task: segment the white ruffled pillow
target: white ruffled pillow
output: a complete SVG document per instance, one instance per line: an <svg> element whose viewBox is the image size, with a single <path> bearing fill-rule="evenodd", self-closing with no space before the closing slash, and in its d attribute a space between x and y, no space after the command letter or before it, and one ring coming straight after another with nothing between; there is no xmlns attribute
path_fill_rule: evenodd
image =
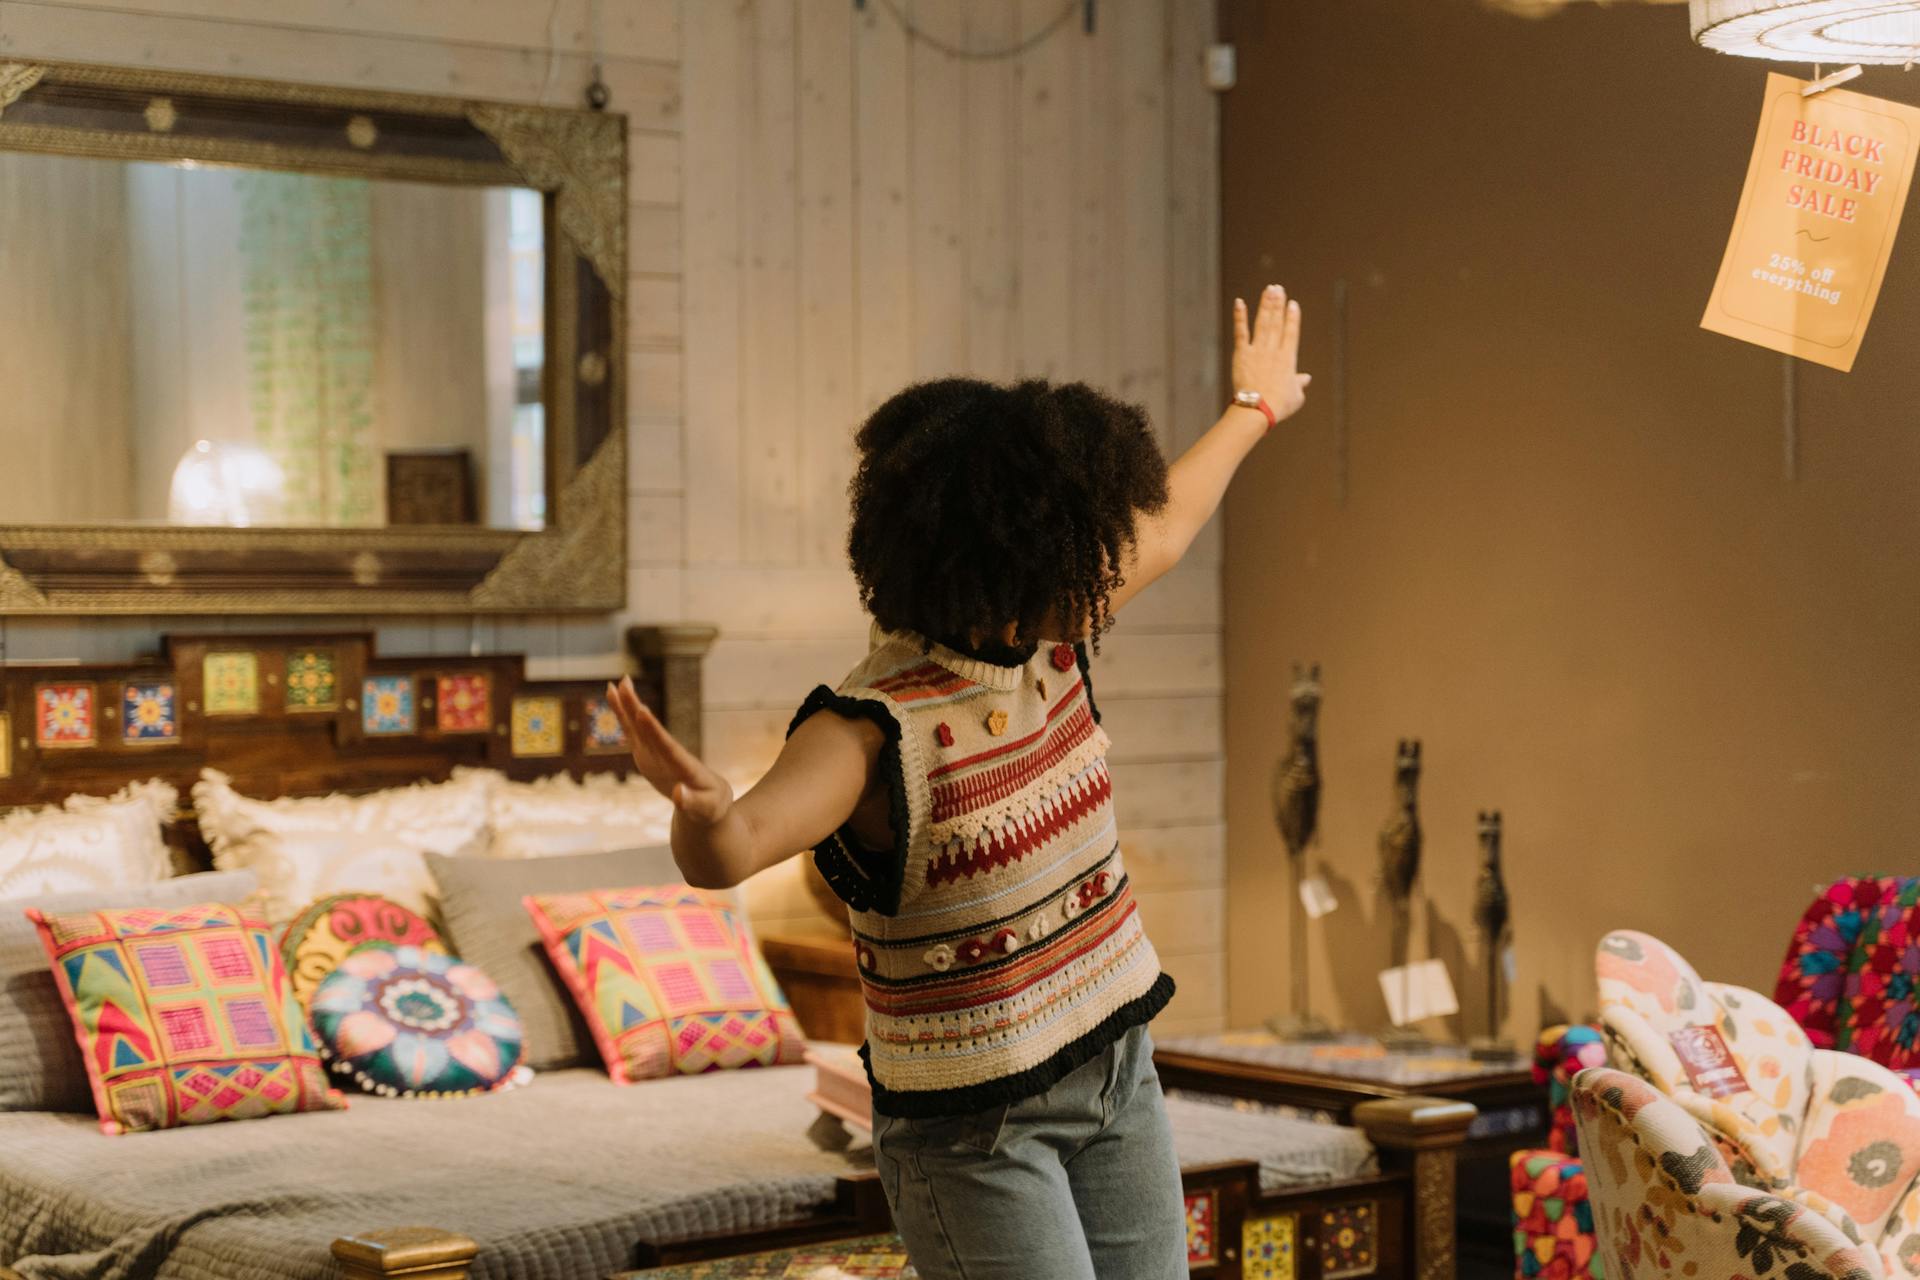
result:
<svg viewBox="0 0 1920 1280"><path fill-rule="evenodd" d="M484 780L467 775L442 784L423 783L356 796L337 794L315 798L252 799L235 792L227 775L207 768L193 789L194 803L217 869L252 871L261 882L260 903L271 921L286 921L320 896L352 891L379 893L425 916L434 913L434 884L422 857L427 851L454 857L485 853L488 834L488 788Z"/></svg>
<svg viewBox="0 0 1920 1280"><path fill-rule="evenodd" d="M115 889L158 882L171 876L171 859L162 833L177 804L178 791L167 783L155 780L130 785L111 797L72 796L60 805L16 810L0 818L0 900L49 894Z"/></svg>
<svg viewBox="0 0 1920 1280"><path fill-rule="evenodd" d="M673 812L671 803L638 775L623 779L611 774L589 774L583 782L562 773L521 784L494 770L462 767L454 769L455 780L473 780L486 788L492 840L487 856L504 860L607 852L665 845L669 842Z"/></svg>

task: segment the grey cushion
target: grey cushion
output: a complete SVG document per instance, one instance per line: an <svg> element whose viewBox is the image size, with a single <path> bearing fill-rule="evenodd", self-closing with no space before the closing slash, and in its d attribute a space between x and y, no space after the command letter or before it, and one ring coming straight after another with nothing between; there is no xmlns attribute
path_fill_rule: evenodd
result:
<svg viewBox="0 0 1920 1280"><path fill-rule="evenodd" d="M92 1112L94 1106L85 1064L37 929L25 915L26 908L57 912L184 906L206 902L238 903L256 891L258 882L252 872L217 872L186 876L122 889L81 891L0 901L0 1111Z"/></svg>
<svg viewBox="0 0 1920 1280"><path fill-rule="evenodd" d="M553 969L522 899L528 895L678 883L684 879L668 848L658 847L582 855L504 860L426 855L427 866L438 886L442 921L449 946L464 960L490 976L519 1015L523 1029L522 1063L536 1071L600 1064L594 1041L563 982Z"/></svg>

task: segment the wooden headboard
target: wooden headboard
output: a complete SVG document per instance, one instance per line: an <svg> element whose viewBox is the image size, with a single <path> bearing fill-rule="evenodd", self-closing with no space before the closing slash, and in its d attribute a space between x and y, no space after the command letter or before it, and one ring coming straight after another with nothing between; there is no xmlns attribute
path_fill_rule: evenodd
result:
<svg viewBox="0 0 1920 1280"><path fill-rule="evenodd" d="M522 655L382 656L368 632L182 635L164 636L161 653L116 664L17 664L0 667L0 809L60 801L73 794L109 795L129 783L158 777L180 788L183 807L172 834L182 869L203 869L207 860L187 798L203 767L221 770L244 795L267 797L353 792L446 778L456 765L489 766L521 781L558 773L631 772L632 763L616 720L603 712L605 679L530 681ZM709 627L633 627L628 633L629 665L642 697L685 743L699 750L702 661L717 632Z"/></svg>

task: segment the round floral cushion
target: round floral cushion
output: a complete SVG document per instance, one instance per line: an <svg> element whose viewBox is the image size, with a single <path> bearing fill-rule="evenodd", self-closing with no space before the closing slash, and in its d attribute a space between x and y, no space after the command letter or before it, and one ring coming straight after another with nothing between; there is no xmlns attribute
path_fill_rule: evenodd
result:
<svg viewBox="0 0 1920 1280"><path fill-rule="evenodd" d="M366 946L348 955L315 991L311 1005L312 1023L323 1054L338 1072L352 1076L364 1090L387 1096L452 1096L488 1091L517 1081L523 1034L520 1020L492 980L473 965L418 947Z"/></svg>
<svg viewBox="0 0 1920 1280"><path fill-rule="evenodd" d="M316 989L354 949L370 944L419 947L444 954L446 949L432 925L414 911L377 893L360 892L326 896L315 901L288 924L279 944L291 991L306 1009Z"/></svg>

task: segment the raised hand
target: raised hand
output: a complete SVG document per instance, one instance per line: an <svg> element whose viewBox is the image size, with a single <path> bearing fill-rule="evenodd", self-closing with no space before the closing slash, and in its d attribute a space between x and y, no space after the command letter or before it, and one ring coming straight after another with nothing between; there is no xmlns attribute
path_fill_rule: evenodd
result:
<svg viewBox="0 0 1920 1280"><path fill-rule="evenodd" d="M1234 390L1258 390L1279 419L1288 418L1302 407L1311 375L1298 373L1297 366L1302 314L1298 301L1289 300L1280 285L1268 285L1261 295L1257 315L1250 320L1246 301L1236 298L1233 305L1234 348L1231 368Z"/></svg>
<svg viewBox="0 0 1920 1280"><path fill-rule="evenodd" d="M629 676L607 686L609 701L625 730L637 769L657 790L670 799L682 817L709 826L719 823L732 809L734 797L730 785L678 742L640 698Z"/></svg>

